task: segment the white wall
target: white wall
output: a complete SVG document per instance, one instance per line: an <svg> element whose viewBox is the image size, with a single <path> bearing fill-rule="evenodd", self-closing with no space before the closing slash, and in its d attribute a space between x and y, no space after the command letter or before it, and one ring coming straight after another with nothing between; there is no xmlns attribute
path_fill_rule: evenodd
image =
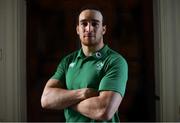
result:
<svg viewBox="0 0 180 123"><path fill-rule="evenodd" d="M23 0L0 0L0 122L3 121L25 121L26 119L26 71L25 73L26 67L26 59L25 55L26 55L25 49L26 45L26 40L25 35L26 30L25 28L26 22L25 18L26 18L25 12L26 14L26 8L25 1Z"/></svg>
<svg viewBox="0 0 180 123"><path fill-rule="evenodd" d="M155 44L154 48L155 52L155 57L156 89L156 95L160 96L160 101L156 103L157 105L157 116L157 120L160 121L180 121L180 93L179 89L180 85L180 48L179 50L180 44L180 0L154 0L154 34Z"/></svg>

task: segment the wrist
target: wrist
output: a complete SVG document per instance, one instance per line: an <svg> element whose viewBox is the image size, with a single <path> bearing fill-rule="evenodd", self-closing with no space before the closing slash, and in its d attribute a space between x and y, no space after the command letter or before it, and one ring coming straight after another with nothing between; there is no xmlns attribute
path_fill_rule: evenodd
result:
<svg viewBox="0 0 180 123"><path fill-rule="evenodd" d="M86 92L85 91L87 90L83 89L79 89L77 90L73 90L77 92L74 93L76 93L76 97L77 97L79 101L85 100L87 97L86 96Z"/></svg>

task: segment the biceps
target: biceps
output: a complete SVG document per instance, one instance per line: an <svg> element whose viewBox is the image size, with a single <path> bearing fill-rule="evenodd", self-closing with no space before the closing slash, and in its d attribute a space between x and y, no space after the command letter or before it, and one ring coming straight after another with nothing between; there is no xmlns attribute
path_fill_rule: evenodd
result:
<svg viewBox="0 0 180 123"><path fill-rule="evenodd" d="M102 101L105 101L106 105L106 111L109 112L113 113L113 114L117 111L122 100L122 98L120 94L116 92L110 91L103 91L101 92L100 93L100 99L101 97Z"/></svg>
<svg viewBox="0 0 180 123"><path fill-rule="evenodd" d="M63 87L63 85L59 80L53 79L49 79L45 87L48 88L59 88Z"/></svg>

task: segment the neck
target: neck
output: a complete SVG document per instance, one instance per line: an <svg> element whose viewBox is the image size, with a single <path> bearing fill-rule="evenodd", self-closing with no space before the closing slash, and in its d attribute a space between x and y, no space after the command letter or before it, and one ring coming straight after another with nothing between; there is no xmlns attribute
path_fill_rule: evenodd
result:
<svg viewBox="0 0 180 123"><path fill-rule="evenodd" d="M102 47L103 49L104 43L100 43L99 45L95 46L88 46L82 45L82 49L84 54L86 55L84 56L92 56L93 53L101 49Z"/></svg>

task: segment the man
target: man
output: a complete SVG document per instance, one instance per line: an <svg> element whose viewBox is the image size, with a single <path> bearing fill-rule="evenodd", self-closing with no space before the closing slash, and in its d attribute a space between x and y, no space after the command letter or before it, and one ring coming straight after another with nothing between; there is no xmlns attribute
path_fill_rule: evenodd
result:
<svg viewBox="0 0 180 123"><path fill-rule="evenodd" d="M44 89L41 100L41 104L43 108L61 110L59 109L64 109L65 119L66 117L66 122L119 122L118 112L118 108L121 102L124 95L127 80L128 68L127 63L123 57L115 51L111 50L108 46L104 44L103 40L103 36L106 31L106 25L103 24L103 16L99 9L91 8L85 8L80 12L76 29L78 34L80 38L82 48L79 50L65 57L60 63L55 73L48 81Z"/></svg>

